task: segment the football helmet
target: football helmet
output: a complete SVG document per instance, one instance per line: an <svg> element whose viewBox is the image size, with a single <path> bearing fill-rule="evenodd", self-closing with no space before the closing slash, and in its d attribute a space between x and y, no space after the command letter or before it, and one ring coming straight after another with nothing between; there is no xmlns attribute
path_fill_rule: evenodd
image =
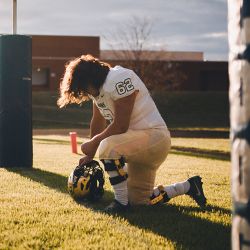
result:
<svg viewBox="0 0 250 250"><path fill-rule="evenodd" d="M73 170L68 179L68 190L70 194L74 199L78 200L82 200L87 199L93 201L99 200L103 195L104 193L104 174L102 169L97 161L92 160L88 163L80 166L78 166Z"/></svg>

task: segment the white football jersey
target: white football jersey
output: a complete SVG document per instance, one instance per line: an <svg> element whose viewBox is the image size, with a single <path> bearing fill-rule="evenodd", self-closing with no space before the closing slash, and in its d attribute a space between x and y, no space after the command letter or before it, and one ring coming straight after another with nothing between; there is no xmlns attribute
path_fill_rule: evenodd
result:
<svg viewBox="0 0 250 250"><path fill-rule="evenodd" d="M112 68L111 67L104 83L100 89L100 93L98 97L89 96L94 102L99 109L104 118L110 122L112 122L114 118L114 101L127 96L131 94L137 90L139 91L136 97L134 107L131 116L130 124L129 125L129 129L135 129L133 130L167 127L146 87L139 77L131 70L124 68L120 66L116 66Z"/></svg>

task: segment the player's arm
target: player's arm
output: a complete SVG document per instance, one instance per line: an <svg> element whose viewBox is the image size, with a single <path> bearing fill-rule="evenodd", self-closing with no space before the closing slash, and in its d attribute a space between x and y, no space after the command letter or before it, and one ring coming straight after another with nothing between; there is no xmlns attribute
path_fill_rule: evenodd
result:
<svg viewBox="0 0 250 250"><path fill-rule="evenodd" d="M112 135L124 133L128 130L129 125L132 112L134 105L137 92L135 91L130 95L126 97L121 98L115 101L114 102L114 119L112 123L101 133L97 135L96 135L94 139L99 142L108 137Z"/></svg>
<svg viewBox="0 0 250 250"><path fill-rule="evenodd" d="M103 131L100 133L96 135L88 142L82 145L81 150L87 155L93 157L101 141L110 136L118 134L125 133L128 129L132 112L134 105L137 93L139 92L135 91L130 95L119 99L115 101L114 102L114 119L112 123Z"/></svg>
<svg viewBox="0 0 250 250"><path fill-rule="evenodd" d="M93 103L93 113L92 118L90 124L90 138L92 138L96 135L102 132L106 127L106 121L100 112L98 108L94 102Z"/></svg>

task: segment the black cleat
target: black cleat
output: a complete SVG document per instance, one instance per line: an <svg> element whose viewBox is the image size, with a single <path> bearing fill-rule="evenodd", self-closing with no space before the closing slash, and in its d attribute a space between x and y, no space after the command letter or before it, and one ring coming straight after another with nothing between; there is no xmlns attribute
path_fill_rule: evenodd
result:
<svg viewBox="0 0 250 250"><path fill-rule="evenodd" d="M190 188L188 192L186 194L190 196L200 207L205 207L206 203L206 198L204 194L202 186L203 182L200 180L203 179L199 176L195 176L188 179L188 180L190 184Z"/></svg>
<svg viewBox="0 0 250 250"><path fill-rule="evenodd" d="M127 205L124 205L122 204L116 200L115 199L112 203L107 206L104 210L106 213L120 213L127 212L129 210L130 206L129 202Z"/></svg>

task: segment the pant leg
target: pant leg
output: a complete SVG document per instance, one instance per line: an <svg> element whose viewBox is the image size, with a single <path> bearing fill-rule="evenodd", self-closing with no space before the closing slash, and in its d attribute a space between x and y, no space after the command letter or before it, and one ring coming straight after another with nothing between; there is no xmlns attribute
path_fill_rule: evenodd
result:
<svg viewBox="0 0 250 250"><path fill-rule="evenodd" d="M103 140L98 148L97 155L100 159L118 159L122 156L124 156L128 165L128 194L130 203L134 205L139 204L148 204L151 195L153 191L156 173L157 170L165 159L170 149L171 143L170 134L166 127L162 129L136 130L129 131L123 134L111 136Z"/></svg>
<svg viewBox="0 0 250 250"><path fill-rule="evenodd" d="M152 195L155 184L155 179L157 170L166 158L170 150L171 141L170 140L170 135L166 137L162 137L162 139L149 148L144 151L139 152L136 156L136 159L130 158L128 165L128 190L129 202L133 205L145 204L149 204L151 194Z"/></svg>
<svg viewBox="0 0 250 250"><path fill-rule="evenodd" d="M148 204L154 188L155 179L156 175L156 169L152 168L152 166L148 166L135 164L131 163L132 164L128 164L128 198L131 205L137 205Z"/></svg>

